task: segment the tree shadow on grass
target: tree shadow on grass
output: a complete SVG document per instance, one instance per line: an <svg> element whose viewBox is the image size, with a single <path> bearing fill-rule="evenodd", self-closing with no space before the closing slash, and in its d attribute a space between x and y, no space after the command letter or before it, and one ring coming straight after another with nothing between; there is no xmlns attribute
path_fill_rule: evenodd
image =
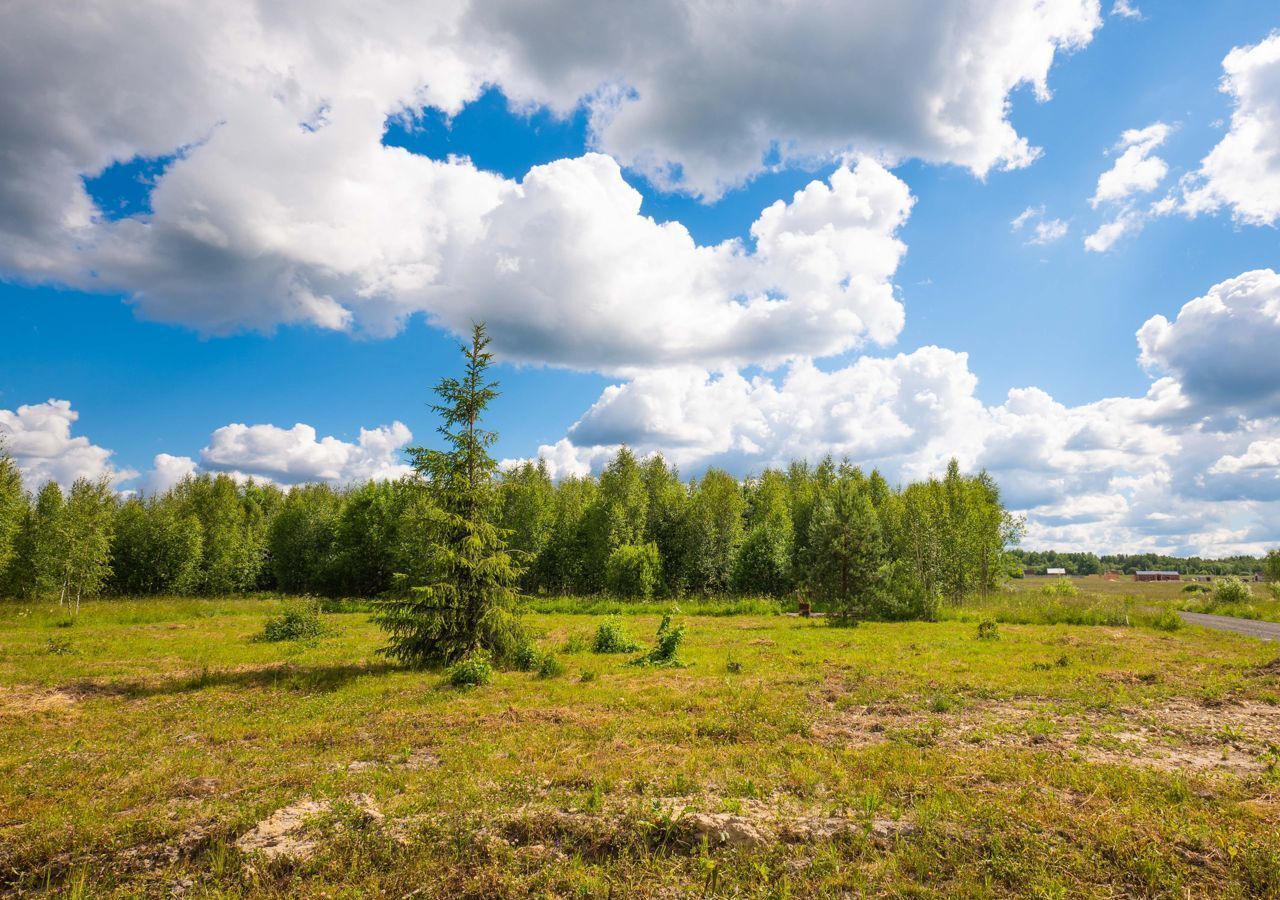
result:
<svg viewBox="0 0 1280 900"><path fill-rule="evenodd" d="M209 668L161 679L140 679L105 682L85 680L62 685L58 690L78 700L115 697L136 699L196 692L211 688L222 687L287 691L295 693L329 693L360 677L383 675L405 669L391 662L373 662L324 665L300 665L286 663L248 668Z"/></svg>

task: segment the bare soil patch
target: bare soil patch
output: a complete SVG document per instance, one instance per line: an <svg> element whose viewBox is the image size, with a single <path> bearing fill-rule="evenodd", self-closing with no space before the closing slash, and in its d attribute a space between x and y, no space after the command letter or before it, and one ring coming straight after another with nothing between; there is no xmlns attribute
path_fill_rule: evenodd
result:
<svg viewBox="0 0 1280 900"><path fill-rule="evenodd" d="M1280 743L1280 707L1254 701L1226 701L1212 705L1179 698L1148 706L1106 711L1090 710L1066 711L1044 700L1018 700L965 702L953 711L933 712L921 705L873 704L841 710L817 719L812 730L817 740L829 745L865 747L895 740L926 746L972 745L1027 748L1081 756L1090 762L1147 766L1163 770L1255 775L1275 765L1276 746ZM815 693L814 700L829 706L837 692L828 686Z"/></svg>

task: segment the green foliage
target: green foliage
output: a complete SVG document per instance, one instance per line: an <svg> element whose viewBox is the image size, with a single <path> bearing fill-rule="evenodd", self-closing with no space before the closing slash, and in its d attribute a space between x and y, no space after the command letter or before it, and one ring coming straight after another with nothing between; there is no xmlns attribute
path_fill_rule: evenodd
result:
<svg viewBox="0 0 1280 900"><path fill-rule="evenodd" d="M4 591L8 574L15 555L15 544L27 514L29 502L21 480L21 476L16 463L5 446L4 439L0 436L0 594Z"/></svg>
<svg viewBox="0 0 1280 900"><path fill-rule="evenodd" d="M681 534L684 569L682 581L686 588L695 592L713 594L727 592L732 586L737 553L742 540L746 506L742 488L736 480L721 469L709 469L691 491L683 520Z"/></svg>
<svg viewBox="0 0 1280 900"><path fill-rule="evenodd" d="M1252 598L1252 593L1249 586L1236 577L1232 576L1217 581L1214 585L1212 593L1212 602L1219 605L1240 604L1248 603Z"/></svg>
<svg viewBox="0 0 1280 900"><path fill-rule="evenodd" d="M641 649L640 645L627 633L622 624L621 619L615 616L608 619L598 627L592 647L593 652L600 654L632 653Z"/></svg>
<svg viewBox="0 0 1280 900"><path fill-rule="evenodd" d="M1268 582L1275 583L1280 583L1280 548L1274 549L1268 551L1262 562L1262 570L1265 578Z"/></svg>
<svg viewBox="0 0 1280 900"><path fill-rule="evenodd" d="M1079 595L1079 591L1075 584L1065 578L1059 578L1052 582L1044 585L1040 589L1043 595L1049 597L1075 597Z"/></svg>
<svg viewBox="0 0 1280 900"><path fill-rule="evenodd" d="M607 561L605 581L607 589L616 596L642 600L650 598L660 583L661 564L657 545L653 541L642 545L624 544L613 550Z"/></svg>
<svg viewBox="0 0 1280 900"><path fill-rule="evenodd" d="M1168 632L1172 632L1177 631L1183 627L1183 621L1176 611L1169 609L1164 609L1154 620L1152 624L1156 629Z"/></svg>
<svg viewBox="0 0 1280 900"><path fill-rule="evenodd" d="M135 498L127 501L116 514L114 539L111 546L112 592L120 594L141 595L193 593L200 583L203 540L202 526L194 515L184 512L170 497L149 499Z"/></svg>
<svg viewBox="0 0 1280 900"><path fill-rule="evenodd" d="M254 639L263 642L304 641L314 641L327 634L327 629L322 620L319 604L314 601L303 600L290 603L279 613L268 618L261 633Z"/></svg>
<svg viewBox="0 0 1280 900"><path fill-rule="evenodd" d="M561 676L564 672L564 666L556 657L550 654L544 654L541 659L538 666L538 677L543 678L552 678Z"/></svg>
<svg viewBox="0 0 1280 900"><path fill-rule="evenodd" d="M542 655L532 643L522 643L512 655L511 660L512 667L518 671L525 672L533 671L539 667Z"/></svg>
<svg viewBox="0 0 1280 900"><path fill-rule="evenodd" d="M673 623L673 617L678 611L674 608L663 616L657 630L654 647L647 653L631 661L630 666L683 667L684 663L679 659L678 652L684 637L684 623Z"/></svg>
<svg viewBox="0 0 1280 900"><path fill-rule="evenodd" d="M991 619L986 619L978 623L976 636L980 640L996 640L1000 637L997 623Z"/></svg>
<svg viewBox="0 0 1280 900"><path fill-rule="evenodd" d="M432 407L444 420L439 429L449 449L412 448L409 452L438 513L431 531L428 567L421 583L408 581L400 592L380 603L375 620L390 634L384 653L409 666L449 663L480 650L505 659L526 642L519 622L520 598L516 588L522 569L507 549L506 532L493 522L497 498L493 482L497 464L488 451L498 436L479 427L479 419L496 394L497 383L488 380L487 371L493 360L483 325L474 326L471 344L461 348L467 363L463 379L443 378L435 389L443 402Z"/></svg>
<svg viewBox="0 0 1280 900"><path fill-rule="evenodd" d="M487 685L492 681L493 669L488 654L481 650L476 650L464 656L451 665L447 673L447 680L453 687L471 687Z"/></svg>
<svg viewBox="0 0 1280 900"><path fill-rule="evenodd" d="M1208 586L1201 584L1193 583L1189 583L1182 588L1183 593L1192 594L1203 593L1207 593L1211 590Z"/></svg>
<svg viewBox="0 0 1280 900"><path fill-rule="evenodd" d="M295 486L288 494L268 528L267 547L277 589L291 593L326 593L335 577L332 564L337 527L341 512L341 498L329 485L321 483Z"/></svg>
<svg viewBox="0 0 1280 900"><path fill-rule="evenodd" d="M282 494L275 488L249 483L241 487L228 475L189 477L176 486L171 496L185 513L199 521L203 542L197 591L206 594L221 594L247 592L258 588L267 554L266 531L269 520L282 501Z"/></svg>
<svg viewBox="0 0 1280 900"><path fill-rule="evenodd" d="M841 478L815 508L810 523L808 588L814 599L825 606L834 618L848 620L864 618L873 611L886 575L885 547L877 515L868 495L855 478Z"/></svg>
<svg viewBox="0 0 1280 900"><path fill-rule="evenodd" d="M97 596L111 574L110 553L116 505L116 496L106 476L97 480L77 479L72 486L62 517L60 556L62 585L61 595L71 609L78 612L82 598Z"/></svg>

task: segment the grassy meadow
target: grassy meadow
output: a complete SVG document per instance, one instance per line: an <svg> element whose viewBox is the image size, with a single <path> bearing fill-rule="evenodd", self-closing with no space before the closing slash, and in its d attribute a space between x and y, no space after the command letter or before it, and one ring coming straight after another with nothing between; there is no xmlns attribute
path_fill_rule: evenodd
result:
<svg viewBox="0 0 1280 900"><path fill-rule="evenodd" d="M376 655L383 637L359 608L324 614L325 635L308 642L255 641L280 599L93 601L70 628L54 605L0 605L0 894L76 896L549 897L927 895L1068 897L1280 896L1280 647L1190 626L1167 632L1132 617L1128 625L1016 624L979 625L997 607L954 610L940 623L866 623L849 629L771 613L768 605L734 610L689 606L680 667L642 667L590 649L602 616L570 612L571 601L545 601L527 618L540 646L563 664L559 675L503 671L482 688L451 688L443 673L398 670ZM305 849L292 857L246 852L236 842L277 811L305 801ZM653 641L658 607L620 619L641 644ZM1049 597L1032 590L1000 598L1026 611ZM1062 605L1128 602L1117 596L1060 598Z"/></svg>

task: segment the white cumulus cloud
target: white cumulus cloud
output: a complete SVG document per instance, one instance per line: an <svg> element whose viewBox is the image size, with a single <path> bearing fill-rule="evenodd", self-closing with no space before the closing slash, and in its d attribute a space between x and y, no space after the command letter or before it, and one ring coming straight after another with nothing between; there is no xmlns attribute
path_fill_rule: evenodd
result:
<svg viewBox="0 0 1280 900"><path fill-rule="evenodd" d="M1228 132L1203 160L1186 185L1182 208L1190 216L1227 207L1238 221L1254 225L1272 225L1280 216L1280 31L1254 45L1234 48L1223 61L1224 74L1221 87L1235 102Z"/></svg>
<svg viewBox="0 0 1280 900"><path fill-rule="evenodd" d="M112 451L94 444L84 435L72 436L72 426L80 417L67 400L51 399L42 403L18 406L16 410L0 409L0 442L17 463L27 490L34 491L46 482L55 481L66 490L78 478L96 479L105 476L114 484L136 476L137 472L116 467L111 460Z"/></svg>
<svg viewBox="0 0 1280 900"><path fill-rule="evenodd" d="M1153 151L1164 143L1171 130L1167 124L1158 122L1141 129L1133 129L1125 131L1117 147L1121 152L1111 167L1099 176L1094 195L1089 202L1096 208L1100 203L1119 201L1138 193L1145 193L1154 190L1167 175L1168 165L1161 157L1153 155Z"/></svg>
<svg viewBox="0 0 1280 900"><path fill-rule="evenodd" d="M445 322L491 311L511 318L514 354L554 364L601 364L582 358L600 330L558 335L597 303L632 314L653 304L691 304L690 328L723 318L743 345L708 349L704 359L746 356L762 332L799 335L798 347L767 347L765 357L825 351L803 345L817 329L804 319L820 304L838 310L834 344L892 331L892 308L867 297L889 291L860 272L819 287L838 267L867 254L850 252L847 235L774 243L744 276L736 247L697 248L676 225L658 227L639 216L614 164L595 158L560 161L517 182L479 171L467 160L435 162L380 143L388 118L411 118L426 106L455 114L489 85L499 85L517 104L565 112L586 105L593 147L663 185L710 197L775 165L868 156L884 160L914 157L964 166L976 173L1028 164L1038 153L1009 123L1010 92L1025 84L1047 100L1049 69L1059 53L1086 45L1100 22L1098 0L916 0L890 8L872 0L819 4L661 4L538 2L253 2L82 3L73 17L40 0L18 0L6 10L0 52L0 270L10 275L127 293L143 315L215 333L296 323L385 335L415 312ZM156 182L149 214L108 222L86 193L82 178L137 157L174 157ZM668 256L643 286L657 294L625 293L614 272ZM526 310L504 309L491 292L519 283ZM863 216L864 232L893 216L893 207ZM594 245L564 228L589 228ZM787 283L786 264L808 266ZM630 242L598 233L613 227ZM584 287L566 298L565 284Z"/></svg>

